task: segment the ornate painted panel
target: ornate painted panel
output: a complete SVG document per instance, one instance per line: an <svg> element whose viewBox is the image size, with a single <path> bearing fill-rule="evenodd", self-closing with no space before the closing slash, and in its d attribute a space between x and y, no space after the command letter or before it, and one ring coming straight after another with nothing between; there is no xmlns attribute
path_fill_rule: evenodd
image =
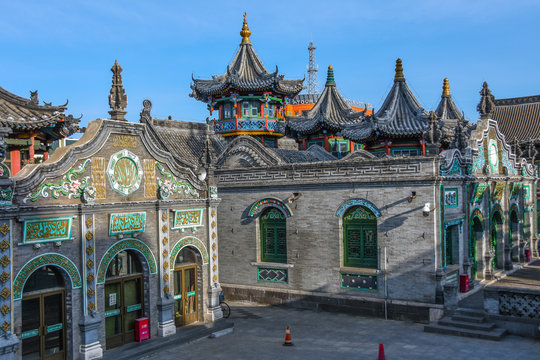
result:
<svg viewBox="0 0 540 360"><path fill-rule="evenodd" d="M96 193L96 199L106 199L106 186L105 163L105 159L101 157L92 157L92 185L95 189Z"/></svg>
<svg viewBox="0 0 540 360"><path fill-rule="evenodd" d="M160 209L158 214L159 218L158 220L159 228L158 230L159 234L159 245L161 262L160 277L160 293L162 297L170 295L171 291L171 271L174 267L175 258L171 258L169 235L169 209Z"/></svg>
<svg viewBox="0 0 540 360"><path fill-rule="evenodd" d="M260 209L270 206L276 207L277 208L282 212L284 213L286 217L290 217L292 216L291 212L287 206L281 201L277 199L269 198L264 198L253 204L248 213L248 217L252 217L253 216L260 211Z"/></svg>
<svg viewBox="0 0 540 360"><path fill-rule="evenodd" d="M503 197L506 186L506 184L501 182L502 183L496 183L495 188L492 195L494 201L500 201L502 198Z"/></svg>
<svg viewBox="0 0 540 360"><path fill-rule="evenodd" d="M445 188L444 193L444 206L449 208L452 207L457 207L458 205L458 197L459 191L458 193L458 188Z"/></svg>
<svg viewBox="0 0 540 360"><path fill-rule="evenodd" d="M288 269L261 268L258 268L257 279L259 281L266 281L273 282L288 283Z"/></svg>
<svg viewBox="0 0 540 360"><path fill-rule="evenodd" d="M12 205L13 195L13 188L10 186L0 186L0 206L10 206Z"/></svg>
<svg viewBox="0 0 540 360"><path fill-rule="evenodd" d="M157 197L157 193L156 172L155 168L156 166L156 161L152 159L144 159L143 161L145 182L144 185L144 196L147 198L153 198Z"/></svg>
<svg viewBox="0 0 540 360"><path fill-rule="evenodd" d="M11 334L13 329L12 296L12 266L11 225L12 225L10 220L0 220L0 262L1 266L0 283L0 328L7 334Z"/></svg>
<svg viewBox="0 0 540 360"><path fill-rule="evenodd" d="M211 249L210 266L212 283L212 287L217 286L219 281L218 260L218 247L217 224L217 210L214 206L209 209L209 215L208 222L209 220L210 245Z"/></svg>
<svg viewBox="0 0 540 360"><path fill-rule="evenodd" d="M209 256L206 247L202 241L192 236L187 237L183 238L176 243L171 251L170 256L170 260L171 258L170 264L171 268L174 268L174 262L176 261L176 257L182 248L186 246L193 246L198 250L202 257L204 264L207 264L209 260Z"/></svg>
<svg viewBox="0 0 540 360"><path fill-rule="evenodd" d="M81 225L83 249L82 253L83 263L83 291L84 313L85 315L97 312L95 265L96 267L95 248L95 239L94 235L95 231L94 214L87 214L82 217L83 220Z"/></svg>
<svg viewBox="0 0 540 360"><path fill-rule="evenodd" d="M115 190L124 196L130 194L139 188L143 177L143 170L138 156L128 150L125 149L111 156L107 168L107 172L111 186Z"/></svg>
<svg viewBox="0 0 540 360"><path fill-rule="evenodd" d="M370 210L376 218L381 217L381 214L377 207L374 204L367 200L361 199L353 199L346 202L342 205L340 207L337 211L336 213L336 217L340 218L347 209L353 206L362 206Z"/></svg>
<svg viewBox="0 0 540 360"><path fill-rule="evenodd" d="M347 289L368 290L378 290L378 282L377 275L352 274L342 273L340 275L340 284L341 288Z"/></svg>
<svg viewBox="0 0 540 360"><path fill-rule="evenodd" d="M478 203L482 201L483 195L488 185L487 183L475 183L474 186L472 193L470 202L473 203Z"/></svg>
<svg viewBox="0 0 540 360"><path fill-rule="evenodd" d="M484 147L483 142L479 145L478 150L478 155L474 157L472 169L473 172L482 172L486 163L485 156L485 151Z"/></svg>
<svg viewBox="0 0 540 360"><path fill-rule="evenodd" d="M523 195L526 200L531 198L531 186L529 185L525 185L523 186L523 190L524 194Z"/></svg>
<svg viewBox="0 0 540 360"><path fill-rule="evenodd" d="M20 300L22 296L22 291L27 280L34 271L43 266L50 265L56 266L64 270L69 276L71 280L73 289L80 288L82 285L82 280L79 271L74 263L68 258L61 254L53 253L46 253L32 259L25 264L18 273L13 282L13 296L15 300Z"/></svg>
<svg viewBox="0 0 540 360"><path fill-rule="evenodd" d="M128 213L110 214L110 220L109 233L111 236L120 234L138 232L144 232L145 230L146 212L138 212L136 213Z"/></svg>
<svg viewBox="0 0 540 360"><path fill-rule="evenodd" d="M180 229L192 227L197 227L202 225L203 215L204 209L192 209L178 210L174 210L174 218L173 229Z"/></svg>
<svg viewBox="0 0 540 360"><path fill-rule="evenodd" d="M175 194L185 197L185 196L189 196L197 198L199 197L199 193L195 190L193 188L191 184L185 181L180 181L170 172L166 171L164 166L159 163L156 163L156 166L160 175L163 176L158 178L158 185L160 197L163 199L167 199L171 196Z"/></svg>
<svg viewBox="0 0 540 360"><path fill-rule="evenodd" d="M157 264L154 255L149 247L143 242L139 240L135 239L126 239L118 242L113 245L109 249L102 258L98 267L97 280L97 284L103 284L105 281L105 277L108 266L111 260L120 252L126 250L133 250L137 251L142 254L145 258L149 267L151 274L157 274Z"/></svg>
<svg viewBox="0 0 540 360"><path fill-rule="evenodd" d="M72 225L73 217L55 217L57 218L34 219L24 220L23 231L23 243L28 244L63 241L71 239Z"/></svg>

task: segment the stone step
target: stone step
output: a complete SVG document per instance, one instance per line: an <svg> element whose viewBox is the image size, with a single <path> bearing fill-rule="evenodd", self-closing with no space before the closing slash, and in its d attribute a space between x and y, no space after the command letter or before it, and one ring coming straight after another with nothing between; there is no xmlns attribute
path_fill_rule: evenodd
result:
<svg viewBox="0 0 540 360"><path fill-rule="evenodd" d="M457 336L478 338L483 339L496 341L500 341L506 333L506 329L499 328L495 328L489 331L468 329L457 328L448 326L445 326L435 323L424 326L424 332L445 334Z"/></svg>
<svg viewBox="0 0 540 360"><path fill-rule="evenodd" d="M483 311L483 309L463 308L457 308L454 313L456 314L469 316L473 317L477 317L484 318L486 315L485 311Z"/></svg>
<svg viewBox="0 0 540 360"><path fill-rule="evenodd" d="M466 315L456 314L455 312L455 314L451 316L454 321L472 323L481 323L485 322L485 317L470 316Z"/></svg>
<svg viewBox="0 0 540 360"><path fill-rule="evenodd" d="M450 317L446 317L438 321L439 325L451 327L467 329L480 330L488 331L495 328L495 324L487 322L477 323L478 322L457 321Z"/></svg>

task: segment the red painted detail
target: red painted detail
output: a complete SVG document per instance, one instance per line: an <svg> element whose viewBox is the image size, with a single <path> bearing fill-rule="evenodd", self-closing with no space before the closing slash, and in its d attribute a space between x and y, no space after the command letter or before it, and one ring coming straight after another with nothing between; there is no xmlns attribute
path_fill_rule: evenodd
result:
<svg viewBox="0 0 540 360"><path fill-rule="evenodd" d="M389 142L388 138L386 141L385 139L385 147L386 155L390 156L391 154L389 143Z"/></svg>
<svg viewBox="0 0 540 360"><path fill-rule="evenodd" d="M48 160L49 156L49 154L47 150L46 153L45 151L43 155L44 157L44 161Z"/></svg>
<svg viewBox="0 0 540 360"><path fill-rule="evenodd" d="M425 156L425 141L421 139L420 142L421 146L421 150L422 156Z"/></svg>
<svg viewBox="0 0 540 360"><path fill-rule="evenodd" d="M469 290L469 278L468 274L461 274L460 277L460 292L468 292Z"/></svg>
<svg viewBox="0 0 540 360"><path fill-rule="evenodd" d="M35 136L32 136L31 139L31 145L29 149L29 162L33 163L34 162L35 152L34 148L35 140Z"/></svg>

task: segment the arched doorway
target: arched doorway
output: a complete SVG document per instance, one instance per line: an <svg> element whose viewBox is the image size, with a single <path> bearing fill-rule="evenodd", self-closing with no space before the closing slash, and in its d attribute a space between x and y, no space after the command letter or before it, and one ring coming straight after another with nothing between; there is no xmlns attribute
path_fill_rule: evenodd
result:
<svg viewBox="0 0 540 360"><path fill-rule="evenodd" d="M469 247L468 252L468 256L473 262L471 269L471 276L473 279L477 279L478 265L478 255L477 251L478 247L478 243L482 241L483 233L483 224L481 219L478 215L474 215L471 222L471 233Z"/></svg>
<svg viewBox="0 0 540 360"><path fill-rule="evenodd" d="M513 262L519 262L519 220L517 212L514 208L510 213L510 224L509 228L510 232L509 241L510 253L510 257Z"/></svg>
<svg viewBox="0 0 540 360"><path fill-rule="evenodd" d="M490 237L489 250L493 255L492 263L491 265L493 269L501 267L499 263L500 255L499 253L500 249L500 245L502 244L503 220L500 211L496 210L492 215Z"/></svg>
<svg viewBox="0 0 540 360"><path fill-rule="evenodd" d="M375 216L372 211L362 206L353 206L346 211L343 216L344 261L344 266L360 267L377 268L378 264L377 233L377 221Z"/></svg>
<svg viewBox="0 0 540 360"><path fill-rule="evenodd" d="M43 266L33 272L24 285L21 308L22 322L21 336L22 342L22 359L40 359L54 360L66 358L65 281L59 269L53 266Z"/></svg>
<svg viewBox="0 0 540 360"><path fill-rule="evenodd" d="M131 250L125 250L118 253L110 262L106 272L105 289L104 293L106 345L107 349L122 345L129 342L135 341L135 319L142 317L144 313L143 278L143 267L137 253Z"/></svg>
<svg viewBox="0 0 540 360"><path fill-rule="evenodd" d="M186 246L180 251L176 257L174 265L174 304L175 322L176 326L180 326L190 324L198 320L199 306L198 296L199 292L199 277L201 260L199 254L190 247Z"/></svg>

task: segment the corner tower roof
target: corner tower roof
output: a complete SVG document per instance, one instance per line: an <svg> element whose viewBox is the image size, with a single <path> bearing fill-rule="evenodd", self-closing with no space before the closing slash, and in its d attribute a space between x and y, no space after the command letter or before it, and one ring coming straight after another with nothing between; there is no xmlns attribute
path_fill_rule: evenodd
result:
<svg viewBox="0 0 540 360"><path fill-rule="evenodd" d="M221 94L232 88L238 91L260 91L271 90L291 97L297 95L303 88L303 80L285 80L283 75L278 75L278 70L276 65L276 71L271 73L267 70L253 48L250 39L251 32L248 27L246 19L246 14L244 14L244 22L241 33L242 39L239 48L231 64L227 66L227 70L222 76L213 76L211 80L203 80L193 78L193 83L191 87L193 91L191 96L198 100L207 101L208 97Z"/></svg>
<svg viewBox="0 0 540 360"><path fill-rule="evenodd" d="M361 122L364 118L364 113L355 111L347 104L345 100L337 90L332 66L330 65L328 69L327 81L324 90L311 110L308 111L305 115L297 117L291 117L287 119L288 127L292 130L305 135L313 133L324 127L334 131L340 131L345 124L351 124Z"/></svg>

